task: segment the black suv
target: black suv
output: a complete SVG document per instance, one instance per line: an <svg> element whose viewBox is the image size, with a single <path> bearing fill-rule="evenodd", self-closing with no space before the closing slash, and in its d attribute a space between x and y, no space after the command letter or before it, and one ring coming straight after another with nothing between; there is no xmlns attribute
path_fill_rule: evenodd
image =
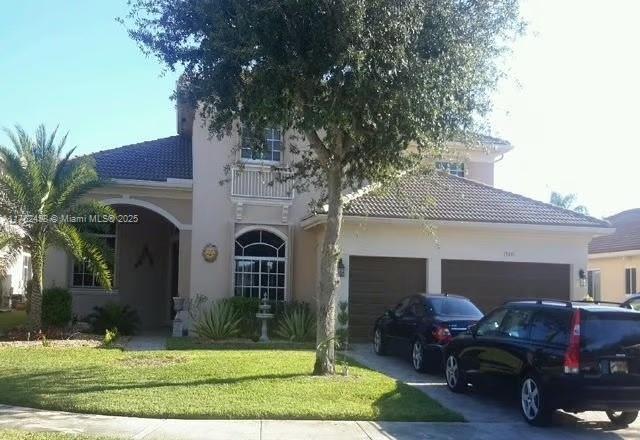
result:
<svg viewBox="0 0 640 440"><path fill-rule="evenodd" d="M484 314L467 298L453 295L441 294L418 294L402 299L395 308L386 311L384 315L376 320L374 328L374 349L377 354L382 355L390 353L406 356L410 355L413 367L420 372L430 369L441 369L443 360L442 353L443 347L451 341L452 337L467 330L469 326L477 322Z"/></svg>
<svg viewBox="0 0 640 440"><path fill-rule="evenodd" d="M455 392L463 392L469 383L477 385L497 385L516 390L523 416L531 425L547 425L555 408L575 413L591 410L605 411L614 424L625 426L634 421L640 408L640 312L617 307L588 303L547 300L524 300L508 303L487 315L467 332L451 341L446 350L445 373L448 387Z"/></svg>

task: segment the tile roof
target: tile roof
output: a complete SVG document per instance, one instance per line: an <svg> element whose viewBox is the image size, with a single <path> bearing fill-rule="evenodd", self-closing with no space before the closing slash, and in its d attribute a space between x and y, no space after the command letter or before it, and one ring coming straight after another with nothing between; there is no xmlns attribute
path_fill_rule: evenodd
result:
<svg viewBox="0 0 640 440"><path fill-rule="evenodd" d="M613 234L594 238L589 245L589 254L593 254L609 252L615 252L633 250L640 250L640 209L631 209L633 210L624 211L608 218L607 219L616 230Z"/></svg>
<svg viewBox="0 0 640 440"><path fill-rule="evenodd" d="M391 188L374 190L353 198L345 207L345 216L363 216L387 218L410 218L431 220L522 224L591 227L610 227L608 222L584 215L489 186L469 179L458 177L442 172L427 173L412 173L404 175Z"/></svg>
<svg viewBox="0 0 640 440"><path fill-rule="evenodd" d="M100 177L104 179L125 179L155 181L165 181L169 178L182 179L192 179L192 156L191 139L183 136L173 136L129 145L118 148L96 152L91 155L95 160L96 169Z"/></svg>

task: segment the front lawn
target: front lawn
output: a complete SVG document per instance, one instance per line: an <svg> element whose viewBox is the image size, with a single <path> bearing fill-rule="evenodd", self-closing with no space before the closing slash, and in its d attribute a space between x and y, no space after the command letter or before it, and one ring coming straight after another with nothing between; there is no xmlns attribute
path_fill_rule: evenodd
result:
<svg viewBox="0 0 640 440"><path fill-rule="evenodd" d="M13 310L8 312L0 312L0 336L4 334L9 330L14 328L25 324L27 319L26 311L17 311Z"/></svg>
<svg viewBox="0 0 640 440"><path fill-rule="evenodd" d="M290 350L202 350L163 352L124 352L106 349L37 347L33 348L0 348L0 403L76 412L166 418L275 419L379 420L426 421L461 421L460 416L444 408L421 392L381 374L365 368L352 366L348 377L311 377L314 355L312 351Z"/></svg>

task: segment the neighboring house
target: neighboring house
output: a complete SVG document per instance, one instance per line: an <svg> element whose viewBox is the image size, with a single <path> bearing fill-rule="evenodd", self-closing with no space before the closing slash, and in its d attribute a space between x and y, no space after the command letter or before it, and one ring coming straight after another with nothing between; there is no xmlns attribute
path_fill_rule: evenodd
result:
<svg viewBox="0 0 640 440"><path fill-rule="evenodd" d="M594 238L589 245L588 282L589 294L595 299L619 302L625 301L628 295L638 292L637 272L640 268L640 209L632 209L615 214L607 219L616 230L613 234Z"/></svg>
<svg viewBox="0 0 640 440"><path fill-rule="evenodd" d="M4 277L0 277L0 291L3 296L14 295L19 295L24 297L27 293L26 288L27 283L31 278L31 256L27 253L22 253L15 262ZM0 301L0 305L4 302Z"/></svg>
<svg viewBox="0 0 640 440"><path fill-rule="evenodd" d="M171 297L205 295L213 299L238 295L252 297L267 295L271 300L315 302L324 216L308 211L312 194L296 194L291 183L277 178L291 161L290 136L273 129L264 134L268 150L258 159L236 134L222 138L212 137L196 113L178 105L178 135L95 153L97 171L111 183L93 192L94 197L114 206L131 223L121 223L103 239L116 251L115 288L111 294L100 289L89 269L57 250L51 250L45 275L47 283L71 287L76 315L83 316L95 305L114 299L136 307L146 328L166 325L171 319ZM342 244L340 299L349 302L352 336L366 337L375 316L398 301L400 297L418 292L449 292L467 295L486 310L514 297L582 298L586 293L586 281L579 278L587 268L587 244L595 236L612 232L606 222L493 188L494 163L512 148L508 142L488 137L482 149L452 145L454 161L437 165L444 170L427 175L406 174L395 188L383 191L366 188L347 197ZM225 167L236 161L244 164L225 173Z"/></svg>

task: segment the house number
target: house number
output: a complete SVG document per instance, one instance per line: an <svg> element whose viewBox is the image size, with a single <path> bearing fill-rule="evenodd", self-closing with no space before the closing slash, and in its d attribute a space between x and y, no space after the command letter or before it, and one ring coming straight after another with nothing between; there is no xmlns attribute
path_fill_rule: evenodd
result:
<svg viewBox="0 0 640 440"><path fill-rule="evenodd" d="M515 256L515 252L513 251L505 251L504 254L505 257L513 257Z"/></svg>

